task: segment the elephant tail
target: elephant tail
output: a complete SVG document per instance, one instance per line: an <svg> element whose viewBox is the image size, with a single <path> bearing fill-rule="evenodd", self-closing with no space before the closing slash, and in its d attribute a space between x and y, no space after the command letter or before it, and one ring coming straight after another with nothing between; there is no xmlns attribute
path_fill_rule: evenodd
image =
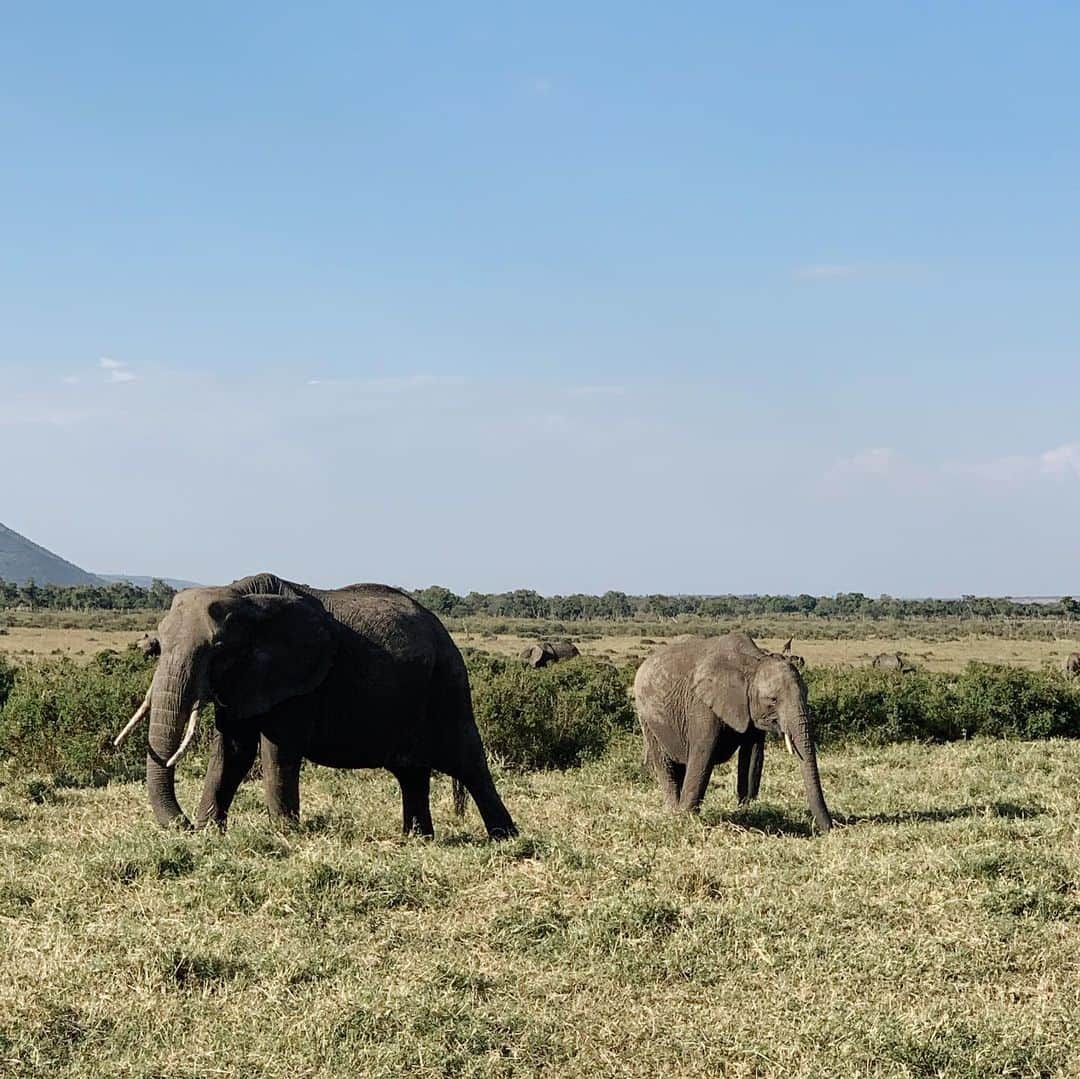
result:
<svg viewBox="0 0 1080 1079"><path fill-rule="evenodd" d="M466 789L464 784L457 778L452 778L452 785L453 804L455 815L460 818L464 816L466 807Z"/></svg>

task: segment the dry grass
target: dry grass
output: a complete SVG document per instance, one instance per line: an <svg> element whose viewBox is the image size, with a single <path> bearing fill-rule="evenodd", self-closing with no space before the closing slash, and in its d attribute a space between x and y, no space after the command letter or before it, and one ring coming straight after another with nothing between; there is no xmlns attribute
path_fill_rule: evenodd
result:
<svg viewBox="0 0 1080 1079"><path fill-rule="evenodd" d="M166 834L154 828L139 785L65 791L18 776L0 789L0 1074L18 1076L650 1076L1052 1076L1080 1074L1080 743L980 742L827 753L822 763L826 792L841 824L829 837L810 837L796 771L786 757L771 752L759 805L741 812L732 804L730 767L721 769L700 819L667 816L638 769L638 741L628 738L612 756L579 771L498 778L524 835L503 846L481 841L474 810L462 827L450 823L446 783L439 785L435 843L398 838L396 786L384 773L305 772L303 829L285 838L270 831L257 787L244 787L227 837ZM194 763L182 778L182 799L190 805L198 786Z"/></svg>
<svg viewBox="0 0 1080 1079"><path fill-rule="evenodd" d="M972 660L1038 669L1048 663L1057 664L1069 653L1080 650L1080 639L1045 641L1012 639L1000 637L967 637L952 641L929 641L912 638L890 639L869 637L864 639L831 639L795 640L794 649L812 665L867 665L878 653L901 651L919 667L932 671L960 671ZM633 658L642 658L655 648L687 638L682 636L655 639L654 643L644 643L640 635L613 635L576 641L583 654L620 662ZM456 632L454 636L459 646L468 645L504 655L518 655L532 640L519 636ZM758 643L766 649L777 650L783 647L787 637L757 637Z"/></svg>
<svg viewBox="0 0 1080 1079"><path fill-rule="evenodd" d="M1010 635L977 634L945 620L925 622L926 637L866 636L847 639L852 630L851 623L819 621L814 624L815 638L795 638L795 650L814 665L866 664L880 652L902 651L919 667L933 671L960 671L972 660L1007 664L1036 669L1048 663L1057 665L1068 653L1080 650L1080 638L1031 639ZM106 648L122 651L156 623L158 616L155 612L120 613L102 612L35 612L34 626L22 624L31 618L25 611L11 616L0 639L0 653L19 655L62 654L87 658ZM611 624L587 623L591 630L579 637L569 634L584 654L621 663L642 658L655 648L686 637L677 636L651 637L641 628L633 633L593 635L592 627ZM450 627L457 644L515 657L536 639L518 634L485 632L482 619L472 619L467 629L456 625ZM775 634L754 635L764 648L780 649L792 629L774 623ZM703 622L695 630L715 633L730 627Z"/></svg>
<svg viewBox="0 0 1080 1079"><path fill-rule="evenodd" d="M95 654L106 649L122 651L143 636L141 631L74 628L37 628L10 626L0 638L0 652L15 656L67 655L89 658Z"/></svg>

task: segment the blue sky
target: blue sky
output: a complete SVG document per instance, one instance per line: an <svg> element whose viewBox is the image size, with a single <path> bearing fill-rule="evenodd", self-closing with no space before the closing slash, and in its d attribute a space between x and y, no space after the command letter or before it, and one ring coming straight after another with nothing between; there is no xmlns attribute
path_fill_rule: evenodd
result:
<svg viewBox="0 0 1080 1079"><path fill-rule="evenodd" d="M1080 594L1080 71L1080 7L1051 3L575 5L52 4L7 10L0 42L0 520L88 568L222 581L265 568L322 586L364 580L485 590L757 591Z"/></svg>

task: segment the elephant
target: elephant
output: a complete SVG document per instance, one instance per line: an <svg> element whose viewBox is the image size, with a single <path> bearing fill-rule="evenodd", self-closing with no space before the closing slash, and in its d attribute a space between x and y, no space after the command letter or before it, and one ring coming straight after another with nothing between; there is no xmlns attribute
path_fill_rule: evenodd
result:
<svg viewBox="0 0 1080 1079"><path fill-rule="evenodd" d="M634 682L634 695L644 738L646 759L661 787L669 809L693 812L700 807L714 766L727 760L738 750L736 792L741 804L758 796L766 731L783 735L789 751L800 760L803 783L812 816L821 832L828 832L832 823L821 786L805 684L799 671L782 656L763 652L746 633L733 634L678 643L650 654L638 670Z"/></svg>
<svg viewBox="0 0 1080 1079"><path fill-rule="evenodd" d="M903 674L915 672L915 668L900 652L888 652L875 655L871 666L877 669L898 671Z"/></svg>
<svg viewBox="0 0 1080 1079"><path fill-rule="evenodd" d="M549 642L545 641L524 649L520 655L520 660L535 669L544 667L561 661L579 656L580 652L574 644L568 641Z"/></svg>
<svg viewBox="0 0 1080 1079"><path fill-rule="evenodd" d="M491 838L514 837L517 828L494 786L473 712L468 674L460 652L437 617L402 591L378 584L357 584L327 592L263 573L220 587L179 591L159 627L162 655L145 700L117 739L117 744L149 715L146 787L158 824L191 827L175 797L175 768L196 735L200 705L214 701L217 729L194 825L225 827L230 804L260 749L265 793L271 816L281 824L299 820L299 779L302 761L341 768L386 767L401 785L404 832L433 836L428 789L433 768L453 777L455 810L464 813L466 790L472 795Z"/></svg>
<svg viewBox="0 0 1080 1079"><path fill-rule="evenodd" d="M1080 652L1072 652L1063 661L1062 668L1067 678L1075 678L1080 677Z"/></svg>
<svg viewBox="0 0 1080 1079"><path fill-rule="evenodd" d="M137 650L146 658L156 658L160 656L161 652L160 640L156 636L146 633L137 641L131 647Z"/></svg>

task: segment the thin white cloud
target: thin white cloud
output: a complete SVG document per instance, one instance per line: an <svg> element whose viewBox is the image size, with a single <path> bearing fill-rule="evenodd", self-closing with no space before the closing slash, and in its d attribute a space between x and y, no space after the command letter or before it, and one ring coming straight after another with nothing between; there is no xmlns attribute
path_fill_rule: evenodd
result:
<svg viewBox="0 0 1080 1079"><path fill-rule="evenodd" d="M801 280L811 280L818 281L835 280L854 277L863 272L859 266L852 264L811 264L795 268L793 272L794 277Z"/></svg>
<svg viewBox="0 0 1080 1079"><path fill-rule="evenodd" d="M106 381L111 384L127 383L135 380L137 376L129 370L126 362L103 356L99 358L99 367L107 374Z"/></svg>
<svg viewBox="0 0 1080 1079"><path fill-rule="evenodd" d="M851 456L841 459L834 464L830 472L834 474L849 475L884 476L895 470L899 457L892 448L879 447L860 450Z"/></svg>
<svg viewBox="0 0 1080 1079"><path fill-rule="evenodd" d="M566 392L571 396L589 397L594 396L624 396L626 392L625 387L616 385L584 385L568 387Z"/></svg>
<svg viewBox="0 0 1080 1079"><path fill-rule="evenodd" d="M1080 477L1080 442L1072 442L1044 452L1039 456L1039 468L1044 474L1063 475L1071 474Z"/></svg>
<svg viewBox="0 0 1080 1079"><path fill-rule="evenodd" d="M954 475L972 477L995 486L1012 487L1029 486L1043 478L1051 476L1080 478L1080 442L1070 442L1034 455L1011 455L983 462L947 462L942 466L945 473Z"/></svg>
<svg viewBox="0 0 1080 1079"><path fill-rule="evenodd" d="M362 384L373 389L390 392L402 392L444 386L453 386L462 385L466 380L460 376L448 376L425 374L415 374L406 376L371 379Z"/></svg>
<svg viewBox="0 0 1080 1079"><path fill-rule="evenodd" d="M60 427L68 427L93 417L94 413L89 410L66 409L26 403L15 403L0 408L0 427L23 425L40 425Z"/></svg>

